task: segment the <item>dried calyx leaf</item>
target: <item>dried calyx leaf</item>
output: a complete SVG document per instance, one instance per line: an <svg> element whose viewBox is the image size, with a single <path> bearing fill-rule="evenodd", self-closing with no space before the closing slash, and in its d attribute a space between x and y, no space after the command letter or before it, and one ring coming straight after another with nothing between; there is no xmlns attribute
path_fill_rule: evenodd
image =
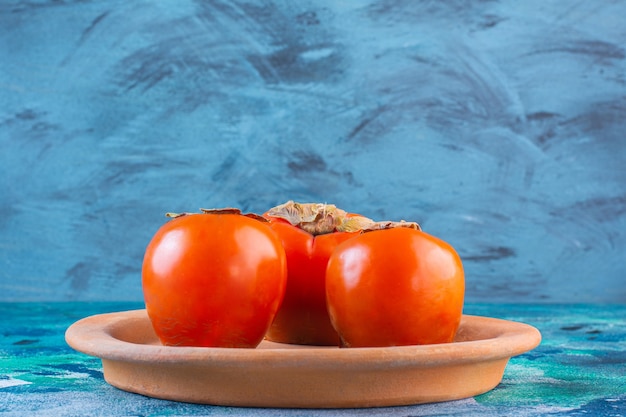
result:
<svg viewBox="0 0 626 417"><path fill-rule="evenodd" d="M242 213L240 209L234 208L220 208L210 209L200 208L201 214L231 214L240 215L264 222L269 222L264 217L255 213ZM165 217L175 218L195 213L176 213L168 212Z"/></svg>
<svg viewBox="0 0 626 417"><path fill-rule="evenodd" d="M333 205L320 203L299 203L292 201L288 202L273 208L269 210L267 214L272 217L282 218L291 224L300 228L314 235L326 234L338 231L338 227L340 227L343 219L347 216L347 212L340 209Z"/></svg>
<svg viewBox="0 0 626 417"><path fill-rule="evenodd" d="M226 207L228 208L216 208L210 209L200 208L200 212L207 214L240 214L242 213L240 209L236 208Z"/></svg>
<svg viewBox="0 0 626 417"><path fill-rule="evenodd" d="M181 213L168 212L164 215L167 217L172 218L176 218L191 214L193 214L194 213L189 213L185 212Z"/></svg>
<svg viewBox="0 0 626 417"><path fill-rule="evenodd" d="M418 230L422 230L419 224L415 222L409 222L403 220L399 221L382 221L374 222L368 227L363 228L362 231L365 232L377 230L389 229L396 228L400 228L400 227L413 229Z"/></svg>
<svg viewBox="0 0 626 417"><path fill-rule="evenodd" d="M318 235L336 232L362 232L392 228L399 227L405 227L420 230L420 226L416 223L403 221L397 222L387 221L381 222L377 222L364 216L351 214L331 204L319 203L298 203L293 201L289 201L271 209L266 213L272 217L280 218L314 235Z"/></svg>

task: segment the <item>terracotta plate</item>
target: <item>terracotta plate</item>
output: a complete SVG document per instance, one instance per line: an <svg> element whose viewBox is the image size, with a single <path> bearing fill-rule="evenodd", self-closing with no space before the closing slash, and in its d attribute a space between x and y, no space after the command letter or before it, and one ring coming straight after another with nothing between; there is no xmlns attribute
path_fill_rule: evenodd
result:
<svg viewBox="0 0 626 417"><path fill-rule="evenodd" d="M180 347L167 347L160 344L153 331L145 309L92 316L81 320L68 327L66 338L69 345L78 351L101 358L105 381L120 389L153 397L186 402L238 406L312 408L336 408L404 405L467 398L490 390L499 384L509 358L535 348L541 341L539 330L526 324L478 316L464 316L455 342L447 344L378 348L343 348L288 345L264 341L255 349Z"/></svg>

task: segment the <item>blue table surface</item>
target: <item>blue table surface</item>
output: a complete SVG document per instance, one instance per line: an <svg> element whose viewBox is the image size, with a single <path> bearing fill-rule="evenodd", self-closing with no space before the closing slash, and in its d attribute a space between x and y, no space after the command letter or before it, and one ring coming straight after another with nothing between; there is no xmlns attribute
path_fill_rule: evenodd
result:
<svg viewBox="0 0 626 417"><path fill-rule="evenodd" d="M143 307L142 303L0 303L0 416L151 416L155 415L268 416L440 416L452 415L475 416L533 416L538 415L561 416L626 416L626 305L548 305L466 304L465 313L525 322L539 328L544 339L537 349L510 359L501 384L488 393L469 399L435 404L382 408L333 410L310 410L224 407L190 404L149 398L116 389L104 382L100 360L72 350L64 341L64 333L67 327L80 318L99 313L129 310Z"/></svg>

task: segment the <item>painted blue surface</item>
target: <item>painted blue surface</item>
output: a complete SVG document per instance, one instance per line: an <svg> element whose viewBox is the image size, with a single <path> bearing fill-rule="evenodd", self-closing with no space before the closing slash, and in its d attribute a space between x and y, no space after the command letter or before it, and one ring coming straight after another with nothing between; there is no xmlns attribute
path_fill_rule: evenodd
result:
<svg viewBox="0 0 626 417"><path fill-rule="evenodd" d="M468 301L563 302L626 302L626 247L626 1L484 1L480 2L379 0L361 1L101 1L3 0L0 11L0 300L141 300L140 267L144 248L169 211L194 211L201 207L235 206L257 213L288 200L328 202L379 219L406 219L420 222L425 230L454 244L465 262Z"/></svg>
<svg viewBox="0 0 626 417"><path fill-rule="evenodd" d="M333 410L270 409L206 406L154 399L122 391L110 386L104 381L100 360L74 351L64 343L64 330L75 321L92 314L142 308L140 303L119 303L0 303L0 397L0 417L45 416L55 417L72 416L163 416L167 415L214 416L305 416L312 417L335 416L393 417L426 416L572 416L617 417L626 415L626 375L623 370L626 359L626 306L574 305L468 304L466 313L526 322L538 328L544 337L537 349L510 359L502 381L495 389L477 397L459 401L403 407Z"/></svg>

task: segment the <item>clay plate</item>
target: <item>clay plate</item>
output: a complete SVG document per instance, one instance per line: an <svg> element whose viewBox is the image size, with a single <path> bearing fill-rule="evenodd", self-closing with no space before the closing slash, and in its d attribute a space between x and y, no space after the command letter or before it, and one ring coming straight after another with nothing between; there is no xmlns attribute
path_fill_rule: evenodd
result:
<svg viewBox="0 0 626 417"><path fill-rule="evenodd" d="M78 351L101 358L105 381L120 389L157 398L196 403L236 406L309 408L337 408L405 405L467 398L489 391L499 384L509 358L535 348L541 341L539 330L527 324L477 316L464 315L455 342L446 344L377 348L343 348L290 345L264 341L255 349L183 347L163 347L155 335L144 309L91 316L78 321L67 329L66 338L69 345Z"/></svg>

